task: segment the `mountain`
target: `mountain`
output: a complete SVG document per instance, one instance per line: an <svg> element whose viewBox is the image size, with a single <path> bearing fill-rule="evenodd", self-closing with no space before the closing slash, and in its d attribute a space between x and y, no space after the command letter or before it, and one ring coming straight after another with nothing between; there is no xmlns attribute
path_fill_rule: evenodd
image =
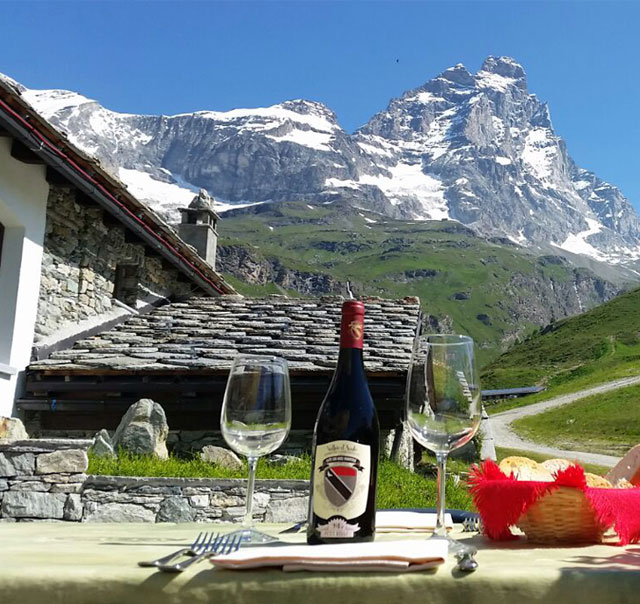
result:
<svg viewBox="0 0 640 604"><path fill-rule="evenodd" d="M638 375L640 370L640 289L634 289L584 313L554 322L529 335L496 359L484 369L481 379L484 387L512 387L540 384L548 388L545 398L578 390L615 379ZM527 404L528 400L522 399L522 404Z"/></svg>
<svg viewBox="0 0 640 604"><path fill-rule="evenodd" d="M320 103L304 100L289 101L266 108L207 111L171 116L145 116L115 113L76 93L58 90L23 90L22 94L39 112L68 134L71 140L109 165L136 195L152 204L170 220L177 221L177 208L186 205L198 188L204 187L219 200L219 211L270 201L304 201L314 205L342 201L392 218L419 221L449 219L462 223L484 237L502 237L537 253L567 253L610 264L633 266L640 262L640 218L619 190L573 162L562 139L555 134L547 105L528 92L524 68L509 57L489 57L475 75L458 64L417 88L406 92L352 135L342 130L333 111Z"/></svg>
<svg viewBox="0 0 640 604"><path fill-rule="evenodd" d="M314 205L303 202L275 202L226 213L218 244L217 267L239 292L247 295L288 294L316 296L334 294L395 298L418 296L433 331L448 330L470 334L478 345L479 358L484 364L512 344L528 336L541 326L584 311L615 296L620 289L586 269L578 268L559 255L536 256L505 239L490 240L480 237L472 230L452 220L423 222L385 218L374 212L355 208L345 200L325 205Z"/></svg>

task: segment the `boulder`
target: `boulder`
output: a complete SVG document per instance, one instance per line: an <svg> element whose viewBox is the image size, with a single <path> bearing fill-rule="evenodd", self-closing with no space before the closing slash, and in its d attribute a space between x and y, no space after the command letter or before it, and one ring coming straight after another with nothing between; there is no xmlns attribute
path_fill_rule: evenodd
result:
<svg viewBox="0 0 640 604"><path fill-rule="evenodd" d="M8 453L0 453L0 477L27 476L33 475L35 470L35 455L31 453L12 454Z"/></svg>
<svg viewBox="0 0 640 604"><path fill-rule="evenodd" d="M293 455L281 454L275 454L267 458L268 463L279 466L284 466L288 464L288 463L292 463L301 461L301 458Z"/></svg>
<svg viewBox="0 0 640 604"><path fill-rule="evenodd" d="M90 448L90 452L97 457L115 458L117 456L110 436L106 429L102 429L95 435L93 444Z"/></svg>
<svg viewBox="0 0 640 604"><path fill-rule="evenodd" d="M243 465L239 457L233 451L221 447L210 445L206 445L201 451L200 456L203 461L225 468L235 470L242 469Z"/></svg>
<svg viewBox="0 0 640 604"><path fill-rule="evenodd" d="M38 456L36 462L36 474L76 473L84 473L88 467L88 458L87 454L84 450L76 449L71 449L67 450L60 450Z"/></svg>
<svg viewBox="0 0 640 604"><path fill-rule="evenodd" d="M309 502L308 497L290 497L292 498L277 500L271 500L267 507L264 519L265 522L286 523L303 521L307 518Z"/></svg>
<svg viewBox="0 0 640 604"><path fill-rule="evenodd" d="M64 504L67 496L62 494L56 494L37 492L10 491L4 494L1 507L2 515L6 517L23 518L62 519L64 511Z"/></svg>
<svg viewBox="0 0 640 604"><path fill-rule="evenodd" d="M81 496L78 494L69 494L65 502L63 510L63 519L69 521L79 521L82 519L83 511L83 505L81 501Z"/></svg>
<svg viewBox="0 0 640 604"><path fill-rule="evenodd" d="M160 507L156 517L156 522L172 522L176 523L183 522L192 522L195 520L196 512L183 497L173 496L164 500L160 505Z"/></svg>
<svg viewBox="0 0 640 604"><path fill-rule="evenodd" d="M85 516L85 522L114 522L118 523L133 522L148 522L152 523L155 522L156 513L151 510L140 505L130 504L109 503L100 506L91 513Z"/></svg>
<svg viewBox="0 0 640 604"><path fill-rule="evenodd" d="M5 443L16 441L27 440L29 437L21 420L17 418L9 417L0 417L0 442Z"/></svg>
<svg viewBox="0 0 640 604"><path fill-rule="evenodd" d="M113 440L113 446L114 450L122 449L134 454L150 454L162 459L168 458L168 453L166 445L166 441L169 429L164 411L161 406L150 399L141 399L132 405L126 412L116 430Z"/></svg>

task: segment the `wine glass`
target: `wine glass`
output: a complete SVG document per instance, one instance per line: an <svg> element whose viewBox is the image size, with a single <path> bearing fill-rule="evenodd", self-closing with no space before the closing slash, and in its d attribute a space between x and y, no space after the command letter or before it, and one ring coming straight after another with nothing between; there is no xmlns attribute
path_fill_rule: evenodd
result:
<svg viewBox="0 0 640 604"><path fill-rule="evenodd" d="M445 476L446 462L449 452L469 442L477 432L481 419L481 393L474 358L473 339L463 335L419 334L415 340L407 380L407 420L411 433L417 442L434 452L437 462L438 484L436 526L432 537L448 539L450 551L456 552L465 547L448 537L444 521L445 503Z"/></svg>
<svg viewBox="0 0 640 604"><path fill-rule="evenodd" d="M286 359L274 356L237 355L234 360L229 376L225 391L221 414L221 430L226 443L237 453L247 457L249 471L247 491L246 508L242 531L244 542L263 543L276 539L253 528L252 512L256 465L259 457L271 453L280 447L289 432L291 421L291 408L289 374Z"/></svg>

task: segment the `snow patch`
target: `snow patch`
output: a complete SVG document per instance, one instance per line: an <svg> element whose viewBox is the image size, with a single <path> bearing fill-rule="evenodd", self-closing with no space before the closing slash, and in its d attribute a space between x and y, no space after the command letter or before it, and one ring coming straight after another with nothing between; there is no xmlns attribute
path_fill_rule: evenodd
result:
<svg viewBox="0 0 640 604"><path fill-rule="evenodd" d="M516 79L504 76L494 73L481 70L475 76L477 86L480 88L490 88L501 92L505 92L518 81Z"/></svg>
<svg viewBox="0 0 640 604"><path fill-rule="evenodd" d="M376 176L366 175L361 176L359 182L365 184L374 185L381 189L387 196L392 204L396 205L404 201L415 199L423 205L422 211L415 212L414 219L438 220L449 218L449 211L444 195L444 189L441 181L422 172L421 164L413 164L399 163L388 170L392 173L390 177L380 175Z"/></svg>
<svg viewBox="0 0 640 604"><path fill-rule="evenodd" d="M500 164L501 165L508 165L512 164L512 162L509 158L501 156L496 156L495 159L496 163Z"/></svg>
<svg viewBox="0 0 640 604"><path fill-rule="evenodd" d="M265 134L266 137L279 142L289 142L310 148L322 151L331 151L332 149L329 143L333 140L333 136L324 132L319 132L312 130L305 130L294 128L285 134L281 135Z"/></svg>
<svg viewBox="0 0 640 604"><path fill-rule="evenodd" d="M552 173L552 164L557 155L557 150L555 140L547 128L535 128L528 133L525 141L525 145L522 154L522 159L529 167L536 177L542 181L548 181Z"/></svg>
<svg viewBox="0 0 640 604"><path fill-rule="evenodd" d="M156 179L149 173L125 168L119 168L119 177L127 186L130 192L136 197L143 200L150 199L155 201L164 206L168 205L185 207L193 200L194 196L198 193L199 189L192 186L189 189L185 184L181 186L173 183L162 182Z"/></svg>
<svg viewBox="0 0 640 604"><path fill-rule="evenodd" d="M360 185L356 182L352 180L343 180L336 178L326 178L324 185L327 188L344 188L359 189Z"/></svg>
<svg viewBox="0 0 640 604"><path fill-rule="evenodd" d="M94 103L97 102L72 91L60 90L37 90L25 89L22 93L22 98L26 100L34 109L44 117L48 119L55 114L69 108L75 108L86 103Z"/></svg>
<svg viewBox="0 0 640 604"><path fill-rule="evenodd" d="M143 171L119 168L119 177L133 195L141 201L152 201L154 209L162 215L167 220L172 223L180 223L179 208L187 207L200 189L181 179L176 179L178 183L168 183L157 180L150 174ZM220 214L227 211L261 204L266 202L248 202L244 201L232 202L215 198L214 203L214 210Z"/></svg>
<svg viewBox="0 0 640 604"><path fill-rule="evenodd" d="M259 128L259 120L263 122L267 119L275 120L281 122L288 120L306 125L318 131L332 133L341 129L338 125L324 116L311 114L302 114L285 108L280 105L275 105L264 108L248 108L234 109L226 112L208 111L204 111L193 114L179 114L173 117L197 115L197 116L222 122L227 122L241 120L251 123L252 120L256 120L255 126Z"/></svg>
<svg viewBox="0 0 640 604"><path fill-rule="evenodd" d="M590 256L599 260L606 260L605 256L597 249L587 242L587 238L601 231L603 227L599 222L589 217L585 217L589 228L576 234L570 234L561 245L551 242L551 244L572 253Z"/></svg>
<svg viewBox="0 0 640 604"><path fill-rule="evenodd" d="M384 148L361 142L357 142L358 145L365 153L381 155L389 157L393 155L393 153L387 149L382 149Z"/></svg>

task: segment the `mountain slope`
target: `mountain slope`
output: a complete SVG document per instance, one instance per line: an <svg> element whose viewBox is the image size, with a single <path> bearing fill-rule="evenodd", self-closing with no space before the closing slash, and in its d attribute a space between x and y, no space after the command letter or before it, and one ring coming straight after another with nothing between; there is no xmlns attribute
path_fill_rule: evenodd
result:
<svg viewBox="0 0 640 604"><path fill-rule="evenodd" d="M342 130L333 111L318 102L298 100L258 109L238 109L227 112L204 111L174 116L143 116L114 113L77 94L65 91L22 91L27 100L82 147L108 162L137 195L146 199L172 220L198 187L204 187L221 200L219 210L276 200L303 200L317 205L338 199L400 219L452 219L469 226L485 237L501 236L538 253L571 252L609 263L633 265L640 260L640 217L615 187L573 163L562 140L554 132L547 106L528 92L524 68L509 57L489 57L475 75L460 64L395 100L353 135Z"/></svg>
<svg viewBox="0 0 640 604"><path fill-rule="evenodd" d="M574 391L594 384L640 373L640 288L617 297L580 315L552 323L507 351L485 368L482 378L484 387L511 387L541 384L549 387L545 397ZM533 402L538 399L528 398L524 402Z"/></svg>
<svg viewBox="0 0 640 604"><path fill-rule="evenodd" d="M293 290L309 295L338 294L372 295L387 297L419 296L434 330L451 329L471 335L478 343L483 362L492 358L512 342L552 321L581 312L614 296L619 290L587 270L575 268L560 256L535 257L508 241L487 241L459 223L448 221L419 222L390 219L372 212L355 209L347 203L339 202L317 206L299 202L284 202L258 206L248 211L229 212L224 219L224 236L220 239L217 267L240 291L247 294Z"/></svg>

